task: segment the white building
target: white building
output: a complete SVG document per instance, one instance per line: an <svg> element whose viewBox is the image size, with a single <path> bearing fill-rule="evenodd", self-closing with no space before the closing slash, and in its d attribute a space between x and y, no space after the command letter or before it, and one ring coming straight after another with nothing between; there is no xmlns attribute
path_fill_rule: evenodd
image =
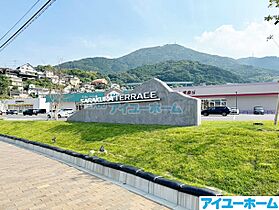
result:
<svg viewBox="0 0 279 210"><path fill-rule="evenodd" d="M65 79L61 76L60 77L56 75L51 76L45 77L48 79L54 84L65 85L66 83Z"/></svg>
<svg viewBox="0 0 279 210"><path fill-rule="evenodd" d="M111 89L119 89L120 91L120 85L118 84L113 83L112 85L111 83Z"/></svg>
<svg viewBox="0 0 279 210"><path fill-rule="evenodd" d="M234 84L220 85L198 86L192 86L186 87L174 88L175 91L181 92L188 95L202 99L202 109L213 106L223 106L236 107L240 109L240 113L253 113L254 106L261 106L265 109L265 113L275 113L278 98L279 90L279 83L275 82L268 82L264 83L256 83Z"/></svg>
<svg viewBox="0 0 279 210"><path fill-rule="evenodd" d="M54 72L52 71L46 70L44 73L46 78L52 78L54 76Z"/></svg>
<svg viewBox="0 0 279 210"><path fill-rule="evenodd" d="M47 69L44 73L44 77L48 79L54 84L58 84L59 80L59 76L55 75L53 71L49 71Z"/></svg>
<svg viewBox="0 0 279 210"><path fill-rule="evenodd" d="M71 75L67 75L66 77L65 75L65 78L68 84L69 84L75 87L79 86L81 82L79 78L75 76Z"/></svg>
<svg viewBox="0 0 279 210"><path fill-rule="evenodd" d="M74 86L70 85L67 85L67 86L63 88L63 93L66 94L70 93L74 90Z"/></svg>
<svg viewBox="0 0 279 210"><path fill-rule="evenodd" d="M8 79L9 77L10 83L11 81L11 86L22 87L23 87L23 83L22 78L19 77L15 75L11 75L7 74L5 75Z"/></svg>
<svg viewBox="0 0 279 210"><path fill-rule="evenodd" d="M5 111L6 109L4 108L6 108L4 103L2 102L4 101L0 101L0 111Z"/></svg>
<svg viewBox="0 0 279 210"><path fill-rule="evenodd" d="M45 78L45 73L40 71L37 71L37 76L39 79L44 78Z"/></svg>
<svg viewBox="0 0 279 210"><path fill-rule="evenodd" d="M39 87L37 88L29 85L29 88L27 92L29 95L33 94L39 97L43 97L49 94L50 94L50 90L47 88L43 88Z"/></svg>
<svg viewBox="0 0 279 210"><path fill-rule="evenodd" d="M18 72L19 70L19 75L23 77L37 77L37 72L31 64L27 63L28 64L25 64L21 66L17 67Z"/></svg>
<svg viewBox="0 0 279 210"><path fill-rule="evenodd" d="M2 106L1 106L3 110L16 110L19 112L21 112L27 109L46 109L47 113L49 110L50 104L46 102L46 98L19 98L17 99L10 99L2 100L1 102Z"/></svg>
<svg viewBox="0 0 279 210"><path fill-rule="evenodd" d="M89 83L82 83L80 89L79 87L81 93L82 92L94 92L95 90L95 89L94 85L92 85Z"/></svg>

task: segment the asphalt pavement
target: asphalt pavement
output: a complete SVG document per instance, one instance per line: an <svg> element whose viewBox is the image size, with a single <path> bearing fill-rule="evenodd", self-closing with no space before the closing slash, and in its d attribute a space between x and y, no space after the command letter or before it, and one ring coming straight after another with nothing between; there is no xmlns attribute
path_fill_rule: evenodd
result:
<svg viewBox="0 0 279 210"><path fill-rule="evenodd" d="M36 116L37 115L29 116L23 116L23 114L19 114L17 115L4 115L0 116L0 119L8 120L23 121L25 120L30 121L42 121L51 120L49 119L48 119L46 114L39 114ZM60 118L62 119L58 119L64 121L67 119L65 118Z"/></svg>
<svg viewBox="0 0 279 210"><path fill-rule="evenodd" d="M202 116L202 121L256 121L269 120L273 120L275 115L273 114L258 115L248 114L242 114L238 115L230 115L224 116L220 115L216 115Z"/></svg>

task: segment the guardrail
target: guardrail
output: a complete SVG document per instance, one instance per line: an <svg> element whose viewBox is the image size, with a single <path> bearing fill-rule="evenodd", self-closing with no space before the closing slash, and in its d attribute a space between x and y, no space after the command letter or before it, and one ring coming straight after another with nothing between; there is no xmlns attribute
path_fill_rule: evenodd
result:
<svg viewBox="0 0 279 210"><path fill-rule="evenodd" d="M0 140L8 143L17 145L27 149L35 151L65 162L82 168L86 170L105 177L113 181L130 186L142 192L164 200L171 203L177 207L190 210L198 210L198 196L214 196L221 195L220 193L210 189L194 187L175 181L170 180L160 176L147 172L142 169L119 163L110 162L96 156L90 156L46 144L12 136L0 134Z"/></svg>

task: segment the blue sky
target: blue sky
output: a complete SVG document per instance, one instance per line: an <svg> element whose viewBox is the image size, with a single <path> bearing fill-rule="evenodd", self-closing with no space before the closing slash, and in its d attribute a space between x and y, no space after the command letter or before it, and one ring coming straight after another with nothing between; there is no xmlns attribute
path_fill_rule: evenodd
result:
<svg viewBox="0 0 279 210"><path fill-rule="evenodd" d="M201 51L219 55L235 57L277 55L278 48L271 43L266 43L266 35L273 33L277 36L277 31L276 27L263 22L263 17L271 12L267 7L269 0L152 0L57 0L53 5L0 54L0 66L13 66L28 62L34 65L43 64L56 64L62 61L74 60L87 57L103 56L112 58L121 56L140 48L175 43ZM1 10L0 21L0 35L4 34L37 0L1 0L0 5ZM44 4L47 0L41 0L38 6Z"/></svg>

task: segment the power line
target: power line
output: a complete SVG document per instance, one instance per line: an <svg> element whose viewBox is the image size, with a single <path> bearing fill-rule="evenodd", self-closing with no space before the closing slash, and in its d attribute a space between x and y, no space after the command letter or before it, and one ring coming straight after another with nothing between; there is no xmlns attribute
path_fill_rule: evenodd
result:
<svg viewBox="0 0 279 210"><path fill-rule="evenodd" d="M25 22L23 26L18 29L9 39L0 46L0 52L1 52L13 41L14 41L15 38L22 32L35 20L48 8L51 4L55 2L55 0L48 0L32 17L26 22Z"/></svg>
<svg viewBox="0 0 279 210"><path fill-rule="evenodd" d="M23 18L25 18L28 13L38 4L40 0L37 0L33 5L20 19L6 32L0 39L1 42L15 27Z"/></svg>
<svg viewBox="0 0 279 210"><path fill-rule="evenodd" d="M16 37L21 33L30 25L41 15L43 14L43 12L47 10L56 0L48 0L34 15L19 28L9 39L0 46L0 52L2 52L9 44L13 42Z"/></svg>

